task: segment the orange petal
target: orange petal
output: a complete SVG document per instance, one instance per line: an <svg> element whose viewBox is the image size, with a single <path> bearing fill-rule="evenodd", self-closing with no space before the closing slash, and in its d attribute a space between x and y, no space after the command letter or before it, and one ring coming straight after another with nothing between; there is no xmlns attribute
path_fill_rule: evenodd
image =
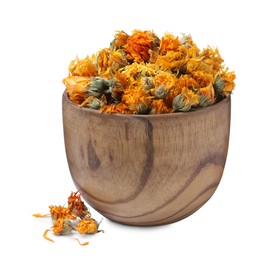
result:
<svg viewBox="0 0 274 260"><path fill-rule="evenodd" d="M51 230L48 229L44 231L46 232L43 233L43 237L47 240L54 243L54 240L50 239L52 238L47 237L47 233Z"/></svg>
<svg viewBox="0 0 274 260"><path fill-rule="evenodd" d="M31 215L38 218L41 218L46 217L51 215L49 214L43 214L43 215L39 213L36 213Z"/></svg>
<svg viewBox="0 0 274 260"><path fill-rule="evenodd" d="M74 238L77 242L78 240L78 242L81 246L85 246L89 244L89 242L88 241L83 243L82 244L78 238Z"/></svg>

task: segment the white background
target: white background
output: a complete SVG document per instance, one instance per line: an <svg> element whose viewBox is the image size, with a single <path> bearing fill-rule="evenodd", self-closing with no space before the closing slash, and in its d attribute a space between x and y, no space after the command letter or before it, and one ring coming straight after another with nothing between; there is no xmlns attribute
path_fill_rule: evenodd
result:
<svg viewBox="0 0 274 260"><path fill-rule="evenodd" d="M193 259L274 259L273 239L274 229L273 198L273 160L273 131L273 76L274 72L273 8L270 0L252 1L193 1L141 1L101 1L62 1L0 0L0 101L1 125L0 130L1 190L0 215L1 259L14 259L19 252L21 259ZM229 152L223 178L219 187L209 202L189 218L171 225L149 228L130 227L116 224L104 218L100 227L106 231L91 237L82 237L80 241L90 241L90 245L82 247L70 237L57 237L54 244L43 239L42 234L51 224L49 219L36 219L31 216L35 212L48 213L48 205L63 204L74 187L69 172L64 149L61 106L61 98L64 88L61 81L67 74L68 63L77 55L83 57L108 46L116 30L123 30L129 33L134 29L154 30L160 37L167 31L177 35L181 33L191 34L200 49L209 45L218 47L226 65L237 74L236 88L232 97L232 116ZM94 217L100 220L101 215L92 210Z"/></svg>

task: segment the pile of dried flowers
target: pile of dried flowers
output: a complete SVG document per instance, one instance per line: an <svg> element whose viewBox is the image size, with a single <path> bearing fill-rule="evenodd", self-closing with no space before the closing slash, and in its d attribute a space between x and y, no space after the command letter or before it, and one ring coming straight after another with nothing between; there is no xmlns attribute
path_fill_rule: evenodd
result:
<svg viewBox="0 0 274 260"><path fill-rule="evenodd" d="M69 99L79 105L104 112L111 113L140 114L153 114L177 112L184 112L208 106L217 102L230 95L235 86L234 80L235 76L234 72L230 72L225 66L217 48L208 47L202 50L197 47L190 35L183 35L180 39L171 34L167 33L160 39L153 31L134 30L130 36L123 31L118 31L109 47L101 50L97 53L82 59L77 58L69 64L69 75L63 81L66 87Z"/></svg>
<svg viewBox="0 0 274 260"><path fill-rule="evenodd" d="M49 206L50 212L49 214L44 214L44 215L37 213L32 216L40 218L51 216L52 222L52 226L51 228L54 235L69 235L72 231L76 231L81 234L94 234L100 232L99 228L100 222L98 222L92 218L90 213L88 209L82 200L78 192L71 192L71 194L68 198L68 207L62 206ZM44 238L54 243L54 240L48 237L47 234L51 229L47 229L43 234ZM79 238L74 238L82 245L88 245L89 242L80 243Z"/></svg>

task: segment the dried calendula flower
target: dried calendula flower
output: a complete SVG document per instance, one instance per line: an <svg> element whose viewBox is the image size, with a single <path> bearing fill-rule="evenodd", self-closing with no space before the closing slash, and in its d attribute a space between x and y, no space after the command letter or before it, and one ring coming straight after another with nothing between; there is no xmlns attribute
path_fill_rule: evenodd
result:
<svg viewBox="0 0 274 260"><path fill-rule="evenodd" d="M171 112L171 108L168 107L168 106L163 99L159 99L157 100L153 100L151 104L151 107L150 114L162 114L169 113Z"/></svg>
<svg viewBox="0 0 274 260"><path fill-rule="evenodd" d="M102 230L98 230L100 223L95 220L96 219L91 218L91 214L86 206L82 200L80 195L78 191L71 193L67 201L68 205L67 207L63 206L49 206L50 212L49 214L41 214L37 213L33 214L34 217L43 218L51 215L52 220L52 224L51 229L44 230L43 237L50 242L54 242L55 241L47 236L48 232L52 230L53 235L61 235L65 236L73 232L77 232L80 234L94 234L99 232ZM89 242L80 243L80 241L76 238L80 245L88 245Z"/></svg>
<svg viewBox="0 0 274 260"><path fill-rule="evenodd" d="M218 48L207 47L200 50L194 42L191 35L183 35L179 38L170 33L165 33L161 39L152 31L145 30L134 30L131 35L121 31L117 31L109 47L102 49L95 54L81 59L77 58L69 64L69 76L62 81L66 87L68 96L71 101L81 106L107 113L136 114L147 114L181 112L185 112L213 105L230 95L235 87L235 73L230 71L224 64Z"/></svg>
<svg viewBox="0 0 274 260"><path fill-rule="evenodd" d="M124 48L124 47L126 44L128 40L129 36L128 34L123 31L117 31L117 32L114 36L114 40L112 41L110 45L111 49L115 50L119 49Z"/></svg>
<svg viewBox="0 0 274 260"><path fill-rule="evenodd" d="M89 97L88 86L90 82L90 78L89 77L77 76L69 76L63 80L64 85L65 84L67 91L67 93L70 99L77 104L81 104Z"/></svg>
<svg viewBox="0 0 274 260"><path fill-rule="evenodd" d="M130 60L138 62L145 62L149 61L150 57L149 50L156 50L159 46L160 41L156 34L150 31L145 31L135 30L132 35L129 36L124 50L126 54L127 53L126 57Z"/></svg>
<svg viewBox="0 0 274 260"><path fill-rule="evenodd" d="M80 195L78 191L76 192L71 192L71 194L68 198L68 209L71 211L76 213L78 217L82 218L88 216L86 215L90 216L90 213L84 202L82 200Z"/></svg>
<svg viewBox="0 0 274 260"><path fill-rule="evenodd" d="M77 218L77 214L69 209L69 208L62 206L51 206L53 205L49 206L50 210L50 215L51 213L52 220L56 220L62 218L69 218L67 219L75 220Z"/></svg>
<svg viewBox="0 0 274 260"><path fill-rule="evenodd" d="M144 90L132 89L127 89L124 94L122 100L123 103L127 105L128 109L132 111L132 113L137 114L147 114L149 111L149 106L151 102L150 98L149 98Z"/></svg>
<svg viewBox="0 0 274 260"><path fill-rule="evenodd" d="M97 98L93 96L88 97L81 105L82 106L83 106L96 110L98 110L102 108L106 102L104 98L103 100L101 96L101 99Z"/></svg>
<svg viewBox="0 0 274 260"><path fill-rule="evenodd" d="M53 225L52 227L54 235L65 235L70 234L73 229L74 229L72 224L70 220L68 219L63 218L59 218L59 219L53 221Z"/></svg>
<svg viewBox="0 0 274 260"><path fill-rule="evenodd" d="M192 107L197 105L199 101L199 97L196 93L191 90L184 88L186 89L183 89L182 93L176 96L173 100L173 111L176 112L184 112L189 111Z"/></svg>
<svg viewBox="0 0 274 260"><path fill-rule="evenodd" d="M199 104L202 108L203 107L213 104L214 102L215 95L214 94L214 89L212 85L208 85L207 87L201 88L200 87L199 94Z"/></svg>
<svg viewBox="0 0 274 260"><path fill-rule="evenodd" d="M99 232L102 230L98 230L100 223L95 220L96 219L90 218L83 218L78 222L76 227L77 231L81 234L94 234Z"/></svg>
<svg viewBox="0 0 274 260"><path fill-rule="evenodd" d="M87 77L96 76L97 74L97 68L95 64L95 56L91 57L87 56L87 57L83 59L79 59L78 57L70 63L69 67L69 71L70 75L75 76L83 76Z"/></svg>

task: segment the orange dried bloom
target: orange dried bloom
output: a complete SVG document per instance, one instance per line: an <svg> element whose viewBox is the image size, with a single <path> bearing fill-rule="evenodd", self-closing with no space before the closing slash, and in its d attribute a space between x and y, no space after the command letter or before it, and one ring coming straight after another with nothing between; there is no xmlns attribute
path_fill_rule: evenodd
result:
<svg viewBox="0 0 274 260"><path fill-rule="evenodd" d="M181 44L178 38L179 37L175 37L171 34L167 33L162 37L160 44L159 54L161 55L165 54L169 51L172 51L177 52L179 47L181 46Z"/></svg>
<svg viewBox="0 0 274 260"><path fill-rule="evenodd" d="M63 80L70 100L77 104L106 113L140 114L178 112L183 112L211 105L231 94L235 86L235 73L225 69L223 61L217 48L207 47L201 51L193 41L191 36L183 34L180 39L169 33L165 34L160 40L153 31L134 30L131 35L119 30L115 35L110 47L100 50L97 54L82 60L77 59L72 62L69 69L69 76Z"/></svg>
<svg viewBox="0 0 274 260"><path fill-rule="evenodd" d="M71 61L70 65L69 66L69 71L70 75L75 76L82 76L87 77L96 76L97 74L97 69L95 64L95 60L94 55L92 58L88 56L86 58L82 59L82 60L77 57L75 60Z"/></svg>
<svg viewBox="0 0 274 260"><path fill-rule="evenodd" d="M90 215L88 209L82 200L80 195L78 191L76 192L71 192L71 194L68 198L68 209L71 211L76 213L78 217L80 217L81 218L87 216L85 215Z"/></svg>
<svg viewBox="0 0 274 260"><path fill-rule="evenodd" d="M49 206L50 210L50 213L53 220L56 220L61 218L65 218L73 220L76 220L77 216L78 215L74 212L70 211L70 209L66 207L60 206L51 206L53 205Z"/></svg>
<svg viewBox="0 0 274 260"><path fill-rule="evenodd" d="M136 85L135 83L143 77L148 76L155 76L155 75L157 72L157 67L156 69L153 65L141 63L133 63L129 65L120 70L122 74L124 74L127 79L129 82L129 87L133 86L131 85Z"/></svg>
<svg viewBox="0 0 274 260"><path fill-rule="evenodd" d="M106 77L107 78L108 78L110 71L110 52L111 52L109 48L105 48L100 51L99 52L97 55L97 61L98 75L101 76L104 74Z"/></svg>
<svg viewBox="0 0 274 260"><path fill-rule="evenodd" d="M126 57L130 60L137 62L145 62L149 61L150 57L149 51L151 50L155 50L159 45L159 38L153 32L149 31L145 31L135 30L131 36L130 35L128 39L124 49L125 53L127 53Z"/></svg>
<svg viewBox="0 0 274 260"><path fill-rule="evenodd" d="M225 86L224 84L223 92L225 96L227 96L231 94L232 90L234 90L235 86L234 79L235 81L236 76L234 72L228 72L228 69L226 69L220 76L220 77L224 82Z"/></svg>
<svg viewBox="0 0 274 260"><path fill-rule="evenodd" d="M214 103L215 99L214 89L212 85L208 85L207 87L200 88L199 91L200 96L199 97L199 105L202 107L209 106L207 105L212 105Z"/></svg>
<svg viewBox="0 0 274 260"><path fill-rule="evenodd" d="M99 227L99 223L92 218L82 218L77 224L77 228L76 226L77 231L81 234L94 234L98 232L99 232L98 227Z"/></svg>
<svg viewBox="0 0 274 260"><path fill-rule="evenodd" d="M53 221L53 225L52 227L54 235L65 235L70 234L73 229L73 227L70 221L67 219L61 218L56 219L58 220Z"/></svg>
<svg viewBox="0 0 274 260"><path fill-rule="evenodd" d="M145 90L133 89L126 89L122 98L122 102L127 105L128 109L132 111L132 113L137 114L147 114L151 100L147 95Z"/></svg>
<svg viewBox="0 0 274 260"><path fill-rule="evenodd" d="M69 76L63 80L63 82L66 87L67 92L70 99L72 101L77 104L79 104L83 103L88 96L88 85L90 81L90 78L81 76Z"/></svg>
<svg viewBox="0 0 274 260"><path fill-rule="evenodd" d="M113 80L118 83L118 85L122 86L124 88L129 87L130 83L128 76L125 73L121 73L120 69L119 71L115 72L115 74L113 76Z"/></svg>
<svg viewBox="0 0 274 260"><path fill-rule="evenodd" d="M159 100L154 100L152 101L150 106L151 108L150 114L161 114L170 113L172 112L172 108L167 106L167 105L163 99L157 99Z"/></svg>
<svg viewBox="0 0 274 260"><path fill-rule="evenodd" d="M176 72L177 72L185 65L187 61L186 56L181 52L169 51L164 55L159 55L156 61L156 63L161 69L162 70L167 71L165 70L170 70Z"/></svg>
<svg viewBox="0 0 274 260"><path fill-rule="evenodd" d="M81 198L78 192L72 192L68 198L68 207L60 206L49 206L50 214L43 215L38 213L32 215L35 217L43 217L51 215L52 219L52 225L51 229L54 235L67 235L74 231L76 231L81 234L92 234L100 232L102 230L98 230L100 223L95 220L96 219L91 218L91 215ZM51 239L47 235L50 229L44 230L43 237L50 242L55 242ZM79 240L76 238L80 245L88 245L90 242L85 242L81 244ZM77 228L74 228L76 224Z"/></svg>
<svg viewBox="0 0 274 260"><path fill-rule="evenodd" d="M200 65L200 69L212 74L213 75L215 74L223 68L223 66L222 64L224 60L221 57L217 48L214 49L210 47L207 47L201 52L200 57L204 58L201 60L203 61Z"/></svg>
<svg viewBox="0 0 274 260"><path fill-rule="evenodd" d="M128 40L129 36L128 34L123 31L116 31L118 32L114 35L114 39L111 43L111 48L113 48L115 50L119 49L124 48L124 47L126 44Z"/></svg>
<svg viewBox="0 0 274 260"><path fill-rule="evenodd" d="M112 105L106 105L101 108L101 112L110 113L128 114L132 114L132 112L128 107L127 105L122 102L120 102L120 103Z"/></svg>
<svg viewBox="0 0 274 260"><path fill-rule="evenodd" d="M192 71L192 76L195 81L199 84L199 87L205 87L209 85L213 85L214 81L214 79L212 75L208 73L206 73L202 71L194 71L193 73Z"/></svg>
<svg viewBox="0 0 274 260"><path fill-rule="evenodd" d="M177 111L182 112L186 112L190 110L191 108L196 106L199 102L199 96L193 91L186 88L183 88L181 93L174 98L173 101L173 111L175 112Z"/></svg>
<svg viewBox="0 0 274 260"><path fill-rule="evenodd" d="M177 78L175 78L174 84L173 86L170 90L169 96L167 98L167 102L171 107L175 97L182 93L187 93L188 89L192 91L188 93L192 94L194 93L192 90L193 88L194 90L199 88L199 85L197 81L188 75L184 75ZM196 104L196 102L192 102L191 101L191 106L194 106L194 103Z"/></svg>

